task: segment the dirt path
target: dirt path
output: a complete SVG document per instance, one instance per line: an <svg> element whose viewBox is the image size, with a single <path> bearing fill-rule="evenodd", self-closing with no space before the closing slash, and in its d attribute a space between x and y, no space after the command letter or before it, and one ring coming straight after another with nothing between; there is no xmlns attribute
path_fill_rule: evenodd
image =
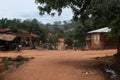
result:
<svg viewBox="0 0 120 80"><path fill-rule="evenodd" d="M21 54L22 55L31 57L31 56L36 58L26 63L16 70L11 71L5 74L4 79L5 80L105 80L104 76L101 71L100 71L95 67L96 61L92 58L95 57L99 57L107 55L111 55L116 52L116 50L112 50L96 51L74 51L70 50L66 51L44 51L30 50L26 50L19 53L13 52L5 52L7 53L0 52L0 55L3 56L16 56Z"/></svg>

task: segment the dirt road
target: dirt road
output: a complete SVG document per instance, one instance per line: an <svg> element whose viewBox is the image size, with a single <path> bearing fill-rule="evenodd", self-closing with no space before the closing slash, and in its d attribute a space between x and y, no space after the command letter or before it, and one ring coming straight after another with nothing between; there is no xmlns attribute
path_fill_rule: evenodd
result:
<svg viewBox="0 0 120 80"><path fill-rule="evenodd" d="M2 56L13 56L22 55L31 57L35 57L35 58L24 64L19 68L15 70L11 71L7 73L6 73L3 80L105 80L104 76L100 70L98 69L97 69L96 65L97 61L94 59L92 58L96 57L100 57L104 56L111 55L117 51L115 50L106 50L100 51L102 50L96 51L75 51L71 50L63 51L58 50L54 51L42 50L41 51L35 50L25 50L19 53L13 52L4 52L6 53L0 52L1 57Z"/></svg>

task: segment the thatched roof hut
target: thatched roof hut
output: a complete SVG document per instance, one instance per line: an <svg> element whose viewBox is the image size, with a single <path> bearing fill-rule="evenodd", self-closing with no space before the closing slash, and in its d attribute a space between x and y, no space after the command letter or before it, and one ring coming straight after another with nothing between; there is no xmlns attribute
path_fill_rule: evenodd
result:
<svg viewBox="0 0 120 80"><path fill-rule="evenodd" d="M16 32L10 29L0 29L0 40L3 40L3 41L13 41L14 40L15 43L17 43L17 44L22 44L23 47L29 47L32 46L33 44L39 44L40 38L37 34L32 33L25 30L19 30L19 32ZM15 40L14 39L15 39Z"/></svg>
<svg viewBox="0 0 120 80"><path fill-rule="evenodd" d="M12 41L17 37L15 35L7 34L0 34L0 40L8 41Z"/></svg>

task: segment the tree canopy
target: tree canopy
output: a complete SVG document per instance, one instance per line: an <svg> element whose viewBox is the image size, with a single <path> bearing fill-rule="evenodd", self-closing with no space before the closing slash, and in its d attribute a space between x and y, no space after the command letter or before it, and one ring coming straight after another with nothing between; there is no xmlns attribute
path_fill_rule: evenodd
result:
<svg viewBox="0 0 120 80"><path fill-rule="evenodd" d="M92 18L94 17L97 22L101 22L102 25L104 22L104 25L109 26L114 30L118 30L117 32L116 31L113 32L116 32L115 34L118 34L119 32L119 31L117 27L120 26L115 24L118 23L119 23L120 15L120 0L64 0L66 1L60 0L36 0L36 3L39 3L38 9L40 10L40 14L42 15L46 13L50 14L51 15L55 14L55 11L59 12L58 13L59 16L62 12L62 9L67 7L72 9L72 10L74 14L73 18L74 20L81 19L81 20L84 25L84 21L89 18L92 17ZM115 27L111 27L111 26L115 26Z"/></svg>
<svg viewBox="0 0 120 80"><path fill-rule="evenodd" d="M92 16L99 17L104 17L102 16L112 19L110 18L114 19L112 18L117 17L119 16L120 8L120 0L64 0L66 1L60 0L36 0L36 3L40 3L39 7L37 8L40 10L40 14L42 14L42 15L46 13L51 14L49 15L53 15L55 10L56 11L57 11L59 15L62 13L62 9L67 7L72 9L72 10L74 14L74 18L85 18L89 17L90 13Z"/></svg>
<svg viewBox="0 0 120 80"><path fill-rule="evenodd" d="M54 15L56 10L57 11L59 16L62 12L62 9L67 7L72 9L72 10L74 14L73 19L75 20L80 19L83 25L85 24L86 19L90 18L94 18L96 21L101 22L101 24L107 25L107 26L111 27L112 31L112 35L116 35L118 38L118 53L120 53L120 30L119 26L120 22L120 0L64 0L66 1L60 0L36 0L36 4L37 3L39 4L38 9L40 10L40 14L42 15L46 13L51 14L49 15ZM101 21L103 20L104 22ZM105 27L104 25L103 27Z"/></svg>

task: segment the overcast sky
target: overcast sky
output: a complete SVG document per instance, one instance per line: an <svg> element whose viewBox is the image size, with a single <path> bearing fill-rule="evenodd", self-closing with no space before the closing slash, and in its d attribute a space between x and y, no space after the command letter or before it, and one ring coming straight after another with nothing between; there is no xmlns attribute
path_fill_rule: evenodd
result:
<svg viewBox="0 0 120 80"><path fill-rule="evenodd" d="M31 19L35 18L42 22L43 23L53 23L55 21L59 21L68 20L72 19L72 13L70 9L64 9L64 10L61 16L57 16L57 15L53 17L52 17L49 15L40 16L39 13L38 8L37 10L37 6L34 2L34 0L0 0L0 19L3 18L13 19L14 18L25 20L26 19Z"/></svg>

